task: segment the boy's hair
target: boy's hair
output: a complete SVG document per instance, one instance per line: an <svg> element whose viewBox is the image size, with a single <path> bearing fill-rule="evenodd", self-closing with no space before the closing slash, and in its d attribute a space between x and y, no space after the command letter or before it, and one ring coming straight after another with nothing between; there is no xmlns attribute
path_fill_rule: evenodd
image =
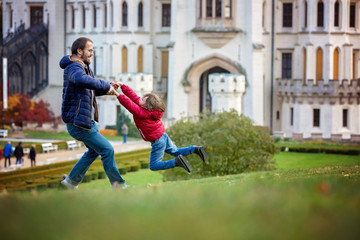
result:
<svg viewBox="0 0 360 240"><path fill-rule="evenodd" d="M92 42L92 40L88 38L84 37L81 37L77 39L73 42L71 50L73 52L71 53L77 55L77 49L79 49L84 50L85 46L86 46L87 42Z"/></svg>
<svg viewBox="0 0 360 240"><path fill-rule="evenodd" d="M149 94L145 94L144 97L148 97L147 98L144 105L146 107L150 110L152 109L156 109L161 111L164 112L165 110L165 105L161 98L155 94L153 93L147 93Z"/></svg>

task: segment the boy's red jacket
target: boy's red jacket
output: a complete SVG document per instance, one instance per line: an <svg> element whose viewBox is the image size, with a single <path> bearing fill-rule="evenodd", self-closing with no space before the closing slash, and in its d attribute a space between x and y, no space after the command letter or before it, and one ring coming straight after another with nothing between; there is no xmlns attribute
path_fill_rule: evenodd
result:
<svg viewBox="0 0 360 240"><path fill-rule="evenodd" d="M121 89L124 94L120 94L118 97L119 102L130 112L132 113L135 124L139 131L142 137L146 141L154 141L161 137L165 133L165 128L161 120L162 115L163 117L163 112L159 110L155 109L150 110L147 108L139 104L140 97L129 87L126 85L122 85Z"/></svg>

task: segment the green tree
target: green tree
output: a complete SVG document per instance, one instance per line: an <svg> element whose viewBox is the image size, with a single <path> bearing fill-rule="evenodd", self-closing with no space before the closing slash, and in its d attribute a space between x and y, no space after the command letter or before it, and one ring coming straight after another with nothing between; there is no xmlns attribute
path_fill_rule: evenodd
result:
<svg viewBox="0 0 360 240"><path fill-rule="evenodd" d="M186 157L192 168L191 174L187 174L182 168L176 168L169 170L163 172L165 180L174 180L178 178L185 178L205 176L236 174L249 170L266 169L272 169L274 163L272 159L276 148L267 128L254 126L252 121L248 118L242 115L241 116L235 111L230 111L208 116L199 116L194 119L183 119L167 129L167 133L178 147L183 147L193 145L201 145L205 147L208 154L208 160L204 163L194 154Z"/></svg>

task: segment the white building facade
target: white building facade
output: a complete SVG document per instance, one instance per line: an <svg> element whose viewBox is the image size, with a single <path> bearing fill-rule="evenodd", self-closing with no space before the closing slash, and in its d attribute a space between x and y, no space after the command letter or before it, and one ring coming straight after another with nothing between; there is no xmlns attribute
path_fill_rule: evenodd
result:
<svg viewBox="0 0 360 240"><path fill-rule="evenodd" d="M360 1L350 0L306 0L109 0L67 0L57 2L56 8L46 8L51 23L58 21L57 31L64 33L48 33L64 37L64 44L59 37L49 36L49 43L55 44L60 40L56 54L50 54L53 49L49 47L49 61L58 62L63 52L70 54L71 43L79 37L85 36L93 40L95 53L91 66L97 77L109 81L117 80L130 81L139 95L152 90L165 100L167 107L164 121L198 114L203 111L216 112L233 108L252 119L255 124L269 127L275 132L287 137L347 140L359 140L360 128L359 54L360 46ZM120 105L112 95L99 98L100 112L100 126L115 125ZM32 1L17 1L5 0L2 8L12 6L14 17L20 18L24 7L18 9L14 7L21 2L25 5ZM48 89L57 89L62 79L61 70L55 69ZM54 93L46 89L40 96L49 102ZM59 104L52 104L55 113L60 114ZM4 26L9 17L4 13ZM55 1L43 1L46 6Z"/></svg>

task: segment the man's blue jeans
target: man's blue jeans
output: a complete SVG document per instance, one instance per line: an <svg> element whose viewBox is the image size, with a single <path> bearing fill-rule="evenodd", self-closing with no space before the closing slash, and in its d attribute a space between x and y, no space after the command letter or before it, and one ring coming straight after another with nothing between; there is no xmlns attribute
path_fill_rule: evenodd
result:
<svg viewBox="0 0 360 240"><path fill-rule="evenodd" d="M150 157L150 161L149 166L150 170L154 171L167 169L176 167L175 166L175 159L172 159L168 161L160 161L163 159L164 153L165 152L175 157L179 155L187 156L188 155L194 153L195 146L192 146L183 148L179 148L174 144L166 133L164 133L160 138L152 142L151 143L151 148L152 146Z"/></svg>
<svg viewBox="0 0 360 240"><path fill-rule="evenodd" d="M120 184L125 183L125 180L121 177L118 169L115 162L114 157L114 150L112 146L106 138L99 133L98 127L94 121L92 121L92 129L88 130L77 127L71 124L67 124L67 129L70 135L77 140L83 142L88 149L75 165L68 176L66 180L75 186L79 184L82 180L85 174L90 166L99 155L101 156L101 160L103 164L104 169L112 185L115 181Z"/></svg>

